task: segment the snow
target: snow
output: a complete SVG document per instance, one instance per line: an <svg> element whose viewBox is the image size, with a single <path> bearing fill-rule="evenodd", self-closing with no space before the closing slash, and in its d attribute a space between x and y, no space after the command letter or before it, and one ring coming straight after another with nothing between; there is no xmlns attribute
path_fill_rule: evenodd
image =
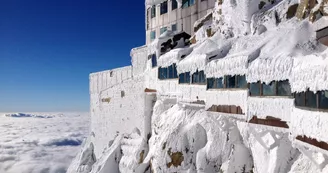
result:
<svg viewBox="0 0 328 173"><path fill-rule="evenodd" d="M0 113L0 149L0 173L41 173L45 172L50 173L64 173L72 160L79 150L81 144L89 133L89 113L19 113Z"/></svg>
<svg viewBox="0 0 328 173"><path fill-rule="evenodd" d="M293 108L291 117L292 119L290 127L291 129L292 135L295 137L299 135L304 135L311 138L314 138L320 141L328 142L328 135L327 137L328 129L327 125L328 121L328 113L324 112L316 111L303 110L298 108Z"/></svg>
<svg viewBox="0 0 328 173"><path fill-rule="evenodd" d="M291 119L291 115L292 109L294 105L294 99L281 97L249 97L247 101L248 111L248 120L249 120L254 116L258 116L256 117L264 119L268 116L270 116L281 119L283 121L287 121L288 123Z"/></svg>
<svg viewBox="0 0 328 173"><path fill-rule="evenodd" d="M247 102L248 92L246 89L232 90L222 90L219 89L215 90L210 90L206 91L206 109L210 108L213 105L231 105L240 106L244 113L248 112L247 111Z"/></svg>
<svg viewBox="0 0 328 173"><path fill-rule="evenodd" d="M190 54L191 53L193 49L189 47L185 47L187 48L180 48L174 49L168 52L163 55L160 56L157 62L157 65L160 67L167 67L175 63L179 62L182 58L182 56L186 56Z"/></svg>
<svg viewBox="0 0 328 173"><path fill-rule="evenodd" d="M168 1L166 0L145 0L145 2L146 6L150 6L159 4L165 1ZM178 6L181 6L182 2L182 0L177 0L178 4Z"/></svg>

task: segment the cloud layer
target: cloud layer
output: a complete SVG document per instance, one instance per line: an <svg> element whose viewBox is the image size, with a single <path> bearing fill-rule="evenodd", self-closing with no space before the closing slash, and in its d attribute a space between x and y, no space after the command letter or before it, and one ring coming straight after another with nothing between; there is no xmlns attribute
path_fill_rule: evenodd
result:
<svg viewBox="0 0 328 173"><path fill-rule="evenodd" d="M50 114L52 115L36 114L39 116L4 116L4 114L0 114L0 173L65 173L67 168L79 149L82 142L89 132L89 127L90 121L87 113L67 113L63 114ZM47 117L47 116L52 118L39 118L42 117Z"/></svg>

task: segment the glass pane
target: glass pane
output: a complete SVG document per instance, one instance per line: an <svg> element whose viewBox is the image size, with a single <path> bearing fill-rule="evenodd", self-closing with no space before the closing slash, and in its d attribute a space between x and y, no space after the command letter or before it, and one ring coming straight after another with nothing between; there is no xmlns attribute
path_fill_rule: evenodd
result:
<svg viewBox="0 0 328 173"><path fill-rule="evenodd" d="M160 34L163 34L167 29L167 27L164 27L160 29Z"/></svg>
<svg viewBox="0 0 328 173"><path fill-rule="evenodd" d="M247 83L245 75L242 76L238 75L237 78L238 82L237 83L237 88L247 88Z"/></svg>
<svg viewBox="0 0 328 173"><path fill-rule="evenodd" d="M193 6L191 5L195 4L195 0L189 0L189 6Z"/></svg>
<svg viewBox="0 0 328 173"><path fill-rule="evenodd" d="M206 83L206 78L204 72L205 71L200 71L199 74L199 83L204 84Z"/></svg>
<svg viewBox="0 0 328 173"><path fill-rule="evenodd" d="M275 82L271 82L270 84L266 84L264 83L262 84L263 88L263 95L266 96L271 96L276 95L275 88Z"/></svg>
<svg viewBox="0 0 328 173"><path fill-rule="evenodd" d="M173 64L173 70L174 70L173 74L173 78L178 78L177 69L176 68L176 64Z"/></svg>
<svg viewBox="0 0 328 173"><path fill-rule="evenodd" d="M253 96L260 96L260 83L258 82L256 83L251 83L250 86L250 95Z"/></svg>
<svg viewBox="0 0 328 173"><path fill-rule="evenodd" d="M168 7L167 9L168 5L167 7L167 1L166 1L160 4L160 14L164 14L167 13L168 9L167 11Z"/></svg>
<svg viewBox="0 0 328 173"><path fill-rule="evenodd" d="M319 108L324 109L328 109L328 91L320 91L319 93L318 91L319 97Z"/></svg>
<svg viewBox="0 0 328 173"><path fill-rule="evenodd" d="M175 24L174 23L171 27L172 32L173 31L177 31L177 25Z"/></svg>
<svg viewBox="0 0 328 173"><path fill-rule="evenodd" d="M177 0L172 0L172 10L176 9L178 5L177 2Z"/></svg>
<svg viewBox="0 0 328 173"><path fill-rule="evenodd" d="M317 108L317 103L315 102L317 102L316 98L316 94L313 94L315 93L311 91L307 91L305 94L306 99L305 102L305 106L308 107L313 108Z"/></svg>
<svg viewBox="0 0 328 173"><path fill-rule="evenodd" d="M199 79L198 75L198 71L196 72L192 75L192 83L198 83L199 82L198 78Z"/></svg>
<svg viewBox="0 0 328 173"><path fill-rule="evenodd" d="M151 40L154 40L156 37L156 32L155 31L151 31L150 36Z"/></svg>
<svg viewBox="0 0 328 173"><path fill-rule="evenodd" d="M173 66L172 65L168 67L168 78L171 79L173 78Z"/></svg>
<svg viewBox="0 0 328 173"><path fill-rule="evenodd" d="M185 74L185 79L186 83L190 83L190 72L185 73L186 75Z"/></svg>
<svg viewBox="0 0 328 173"><path fill-rule="evenodd" d="M235 76L227 75L226 78L227 83L226 87L229 88L235 88L236 86L236 81Z"/></svg>
<svg viewBox="0 0 328 173"><path fill-rule="evenodd" d="M305 92L300 92L302 93L296 93L295 96L295 105L298 106L304 107L305 105Z"/></svg>
<svg viewBox="0 0 328 173"><path fill-rule="evenodd" d="M154 18L156 15L156 6L152 6L151 11L151 18Z"/></svg>
<svg viewBox="0 0 328 173"><path fill-rule="evenodd" d="M182 8L186 8L189 7L189 0L183 0L182 3Z"/></svg>
<svg viewBox="0 0 328 173"><path fill-rule="evenodd" d="M157 65L157 59L155 54L153 54L152 57L152 67L156 67Z"/></svg>
<svg viewBox="0 0 328 173"><path fill-rule="evenodd" d="M179 83L185 83L185 74L183 73L181 74L179 74Z"/></svg>
<svg viewBox="0 0 328 173"><path fill-rule="evenodd" d="M216 81L216 88L224 88L223 82L224 84L223 78L217 78Z"/></svg>
<svg viewBox="0 0 328 173"><path fill-rule="evenodd" d="M281 81L277 82L277 90L278 90L277 92L278 96L291 96L291 88L288 80L284 80L286 81Z"/></svg>
<svg viewBox="0 0 328 173"><path fill-rule="evenodd" d="M211 89L216 87L214 86L215 84L215 78L208 78L207 81L207 89Z"/></svg>

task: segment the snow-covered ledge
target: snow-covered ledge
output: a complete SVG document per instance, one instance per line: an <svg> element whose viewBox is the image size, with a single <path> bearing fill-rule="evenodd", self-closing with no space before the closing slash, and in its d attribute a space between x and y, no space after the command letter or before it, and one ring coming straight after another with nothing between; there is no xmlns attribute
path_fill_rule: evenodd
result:
<svg viewBox="0 0 328 173"><path fill-rule="evenodd" d="M179 87L179 91L181 94L181 98L180 96L179 101L185 101L190 102L200 100L205 100L206 98L206 94L205 96L206 90L206 85L195 85L181 84L177 87Z"/></svg>
<svg viewBox="0 0 328 173"><path fill-rule="evenodd" d="M328 121L328 112L313 111L305 110L297 108L294 107L292 110L290 128L291 133L295 139L298 135L304 135L310 138L313 138L319 141L328 142L328 125L327 127Z"/></svg>
<svg viewBox="0 0 328 173"><path fill-rule="evenodd" d="M249 97L248 100L247 104L248 108L248 115L249 120L254 116L265 119L268 115L269 116L281 119L282 121L286 121L288 122L290 121L290 117L294 103L294 99L290 98L278 97Z"/></svg>
<svg viewBox="0 0 328 173"><path fill-rule="evenodd" d="M213 105L231 105L240 106L245 114L247 111L247 102L248 90L246 89L232 89L228 90L218 89L214 89L212 90L207 90L206 93L206 110L212 106Z"/></svg>

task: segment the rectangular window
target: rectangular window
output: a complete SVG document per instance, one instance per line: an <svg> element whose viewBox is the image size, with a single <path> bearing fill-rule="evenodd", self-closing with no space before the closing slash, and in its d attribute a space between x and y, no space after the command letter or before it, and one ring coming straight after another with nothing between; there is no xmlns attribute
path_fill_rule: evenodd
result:
<svg viewBox="0 0 328 173"><path fill-rule="evenodd" d="M260 82L256 82L258 83L251 83L250 86L250 95L253 96L260 96Z"/></svg>
<svg viewBox="0 0 328 173"><path fill-rule="evenodd" d="M195 0L182 0L182 8L187 8L195 4Z"/></svg>
<svg viewBox="0 0 328 173"><path fill-rule="evenodd" d="M200 71L199 73L198 71L196 72L192 75L192 83L195 84L206 84L206 78L204 72L205 71Z"/></svg>
<svg viewBox="0 0 328 173"><path fill-rule="evenodd" d="M314 92L308 91L306 92L305 93L305 106L308 107L313 108L317 108L317 105L316 94L312 93Z"/></svg>
<svg viewBox="0 0 328 173"><path fill-rule="evenodd" d="M291 93L291 87L288 80L283 80L285 81L278 81L277 84L277 95L280 96L289 96L293 95Z"/></svg>
<svg viewBox="0 0 328 173"><path fill-rule="evenodd" d="M173 78L178 78L177 69L176 64L173 64L173 70L174 70L173 74Z"/></svg>
<svg viewBox="0 0 328 173"><path fill-rule="evenodd" d="M160 30L160 34L163 34L166 30L167 32L167 27L162 27Z"/></svg>
<svg viewBox="0 0 328 173"><path fill-rule="evenodd" d="M263 96L272 96L276 95L275 84L274 80L273 82L272 82L269 84L267 84L263 83L262 86Z"/></svg>
<svg viewBox="0 0 328 173"><path fill-rule="evenodd" d="M168 3L169 2L165 1L164 2L160 4L160 13L161 15L167 13L168 9Z"/></svg>
<svg viewBox="0 0 328 173"><path fill-rule="evenodd" d="M215 82L216 82L215 78L208 78L207 81L207 89L211 89L215 88Z"/></svg>
<svg viewBox="0 0 328 173"><path fill-rule="evenodd" d="M177 31L177 24L173 24L171 27L171 30L174 31L172 32Z"/></svg>
<svg viewBox="0 0 328 173"><path fill-rule="evenodd" d="M236 86L236 80L235 76L227 75L226 78L226 88L235 88Z"/></svg>
<svg viewBox="0 0 328 173"><path fill-rule="evenodd" d="M195 4L195 0L189 0L189 6L191 6Z"/></svg>
<svg viewBox="0 0 328 173"><path fill-rule="evenodd" d="M242 76L238 75L237 78L237 88L247 88L248 85L246 80L246 76L244 75Z"/></svg>
<svg viewBox="0 0 328 173"><path fill-rule="evenodd" d="M188 83L189 85L190 81L190 72L186 72L188 73L183 73L179 74L179 83Z"/></svg>
<svg viewBox="0 0 328 173"><path fill-rule="evenodd" d="M150 36L151 41L152 40L156 39L156 31L151 31Z"/></svg>
<svg viewBox="0 0 328 173"><path fill-rule="evenodd" d="M151 18L157 17L156 16L156 6L154 6L156 5L152 6L151 11Z"/></svg>
<svg viewBox="0 0 328 173"><path fill-rule="evenodd" d="M174 75L173 65L172 65L168 67L168 73L169 71L168 78L170 79L174 78L174 77L173 73Z"/></svg>
<svg viewBox="0 0 328 173"><path fill-rule="evenodd" d="M305 92L300 92L302 93L296 93L295 96L295 105L298 106L304 107L305 105Z"/></svg>
<svg viewBox="0 0 328 173"><path fill-rule="evenodd" d="M172 10L173 10L177 9L178 5L177 0L172 0Z"/></svg>
<svg viewBox="0 0 328 173"><path fill-rule="evenodd" d="M322 109L328 109L328 91L320 91L319 93L318 91L319 99L319 108Z"/></svg>
<svg viewBox="0 0 328 173"><path fill-rule="evenodd" d="M216 88L224 88L224 82L223 78L217 78L216 81Z"/></svg>
<svg viewBox="0 0 328 173"><path fill-rule="evenodd" d="M153 54L152 57L152 67L156 67L157 65L157 61L156 54Z"/></svg>

